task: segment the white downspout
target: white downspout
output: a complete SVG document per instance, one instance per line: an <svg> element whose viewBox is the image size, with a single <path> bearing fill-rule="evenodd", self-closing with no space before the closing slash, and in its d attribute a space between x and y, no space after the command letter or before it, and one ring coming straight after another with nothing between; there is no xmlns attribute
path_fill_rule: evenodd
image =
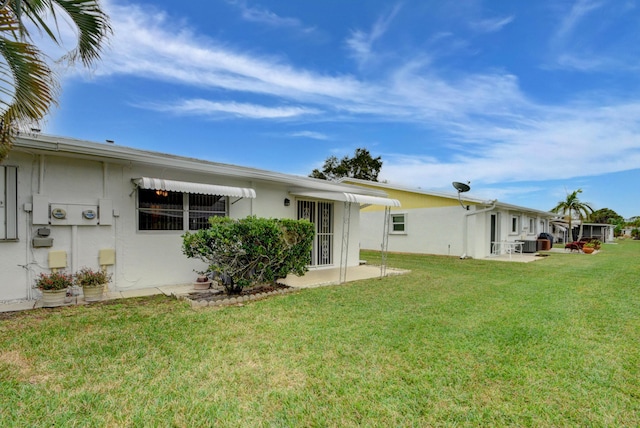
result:
<svg viewBox="0 0 640 428"><path fill-rule="evenodd" d="M44 155L39 155L38 164L39 169L38 180L38 189L37 194L41 196L44 192L44 183L45 163L45 159Z"/></svg>
<svg viewBox="0 0 640 428"><path fill-rule="evenodd" d="M467 259L467 246L468 236L467 238L468 230L468 216L475 215L493 210L495 207L498 199L494 199L491 203L493 204L489 207L478 211L468 212L465 213L464 221L463 226L463 253L460 259Z"/></svg>
<svg viewBox="0 0 640 428"><path fill-rule="evenodd" d="M78 269L78 251L79 253L78 244L79 246L78 237L78 225L72 225L71 228L71 272L75 273Z"/></svg>

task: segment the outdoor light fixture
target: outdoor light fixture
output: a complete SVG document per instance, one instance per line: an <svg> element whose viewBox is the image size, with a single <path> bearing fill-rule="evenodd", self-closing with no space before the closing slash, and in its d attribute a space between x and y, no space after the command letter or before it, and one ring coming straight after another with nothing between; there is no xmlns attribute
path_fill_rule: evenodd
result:
<svg viewBox="0 0 640 428"><path fill-rule="evenodd" d="M288 206L286 207L290 206L290 199L286 198L284 200L284 206Z"/></svg>

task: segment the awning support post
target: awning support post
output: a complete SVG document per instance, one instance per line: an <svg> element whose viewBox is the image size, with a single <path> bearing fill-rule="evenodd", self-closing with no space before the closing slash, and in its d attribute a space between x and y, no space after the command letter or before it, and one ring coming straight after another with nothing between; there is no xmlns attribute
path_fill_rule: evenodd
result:
<svg viewBox="0 0 640 428"><path fill-rule="evenodd" d="M381 270L380 277L383 278L386 274L387 256L388 244L388 240L390 224L390 207L386 205L385 209L383 229L383 234L381 248Z"/></svg>
<svg viewBox="0 0 640 428"><path fill-rule="evenodd" d="M340 271L339 284L346 282L347 271L348 263L348 259L350 228L351 206L351 202L344 202L344 206L342 234L342 246L341 250Z"/></svg>

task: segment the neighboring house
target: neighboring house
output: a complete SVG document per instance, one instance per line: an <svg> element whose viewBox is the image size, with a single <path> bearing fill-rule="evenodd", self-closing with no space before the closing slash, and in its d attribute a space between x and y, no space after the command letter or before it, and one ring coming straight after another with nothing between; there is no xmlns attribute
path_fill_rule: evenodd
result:
<svg viewBox="0 0 640 428"><path fill-rule="evenodd" d="M582 236L584 238L588 238L597 239L604 243L605 242L612 242L616 239L614 237L615 225L608 224L592 223L583 223ZM579 224L575 227L579 229Z"/></svg>
<svg viewBox="0 0 640 428"><path fill-rule="evenodd" d="M552 233L556 238L558 242L569 242L577 240L580 233L580 220L575 218L572 222L572 232L570 237L569 232L569 226L568 221L565 217L561 219L556 219L552 221ZM584 223L583 225L581 238L588 238L597 239L603 242L614 242L615 238L614 234L615 230L615 225L594 223Z"/></svg>
<svg viewBox="0 0 640 428"><path fill-rule="evenodd" d="M109 143L98 143L40 135L20 136L9 156L0 166L0 301L33 299L39 296L31 287L38 273L60 268L72 273L84 266L107 269L114 276L109 288L118 291L193 282L195 271L206 269L204 262L186 258L181 252L182 236L187 231L206 227L209 216L227 216L241 218L252 215L271 218L307 219L318 225L310 267L316 268L357 266L359 259L359 204L399 205L397 201L388 199L385 192L309 178L129 148Z"/></svg>
<svg viewBox="0 0 640 428"><path fill-rule="evenodd" d="M497 200L485 201L469 197L464 192L459 201L458 195L404 188L387 184L353 179L343 179L343 183L354 184L370 190L383 190L392 198L400 201L402 208L390 208L388 215L389 219L388 238L388 250L392 252L423 253L478 258L504 253L508 245L500 245L504 242L525 241L524 252L536 252L538 234L549 232L549 221L557 216L553 213L498 202ZM380 250L380 242L383 238L377 225L384 221L385 211L383 207L369 206L361 209L360 220L361 227L360 240L362 249Z"/></svg>

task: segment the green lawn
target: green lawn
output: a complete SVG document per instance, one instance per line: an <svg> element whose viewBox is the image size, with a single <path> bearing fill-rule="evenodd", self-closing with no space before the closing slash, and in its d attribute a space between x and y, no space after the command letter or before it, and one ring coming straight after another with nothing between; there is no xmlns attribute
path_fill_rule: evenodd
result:
<svg viewBox="0 0 640 428"><path fill-rule="evenodd" d="M184 303L164 297L124 300L103 304L32 311L0 319L0 426L322 426L640 426L640 241L624 241L617 245L605 245L597 255L553 254L541 261L525 264L431 256L389 255L389 266L412 269L407 275L307 290L231 307L194 310ZM361 257L374 264L379 255L365 252Z"/></svg>

